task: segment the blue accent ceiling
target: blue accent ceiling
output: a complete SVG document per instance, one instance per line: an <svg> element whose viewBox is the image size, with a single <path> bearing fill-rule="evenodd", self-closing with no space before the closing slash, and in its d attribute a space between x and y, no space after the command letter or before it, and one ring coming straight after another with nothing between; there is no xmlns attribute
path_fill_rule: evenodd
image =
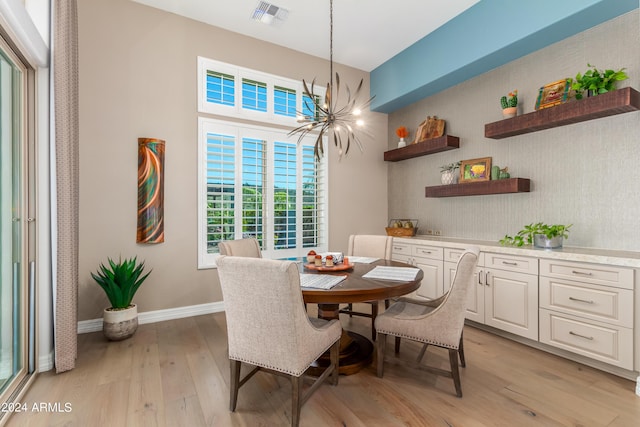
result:
<svg viewBox="0 0 640 427"><path fill-rule="evenodd" d="M528 54L640 7L639 0L481 0L469 9L373 70L371 74L371 94L376 96L370 108L376 112L390 113L406 106Z"/></svg>

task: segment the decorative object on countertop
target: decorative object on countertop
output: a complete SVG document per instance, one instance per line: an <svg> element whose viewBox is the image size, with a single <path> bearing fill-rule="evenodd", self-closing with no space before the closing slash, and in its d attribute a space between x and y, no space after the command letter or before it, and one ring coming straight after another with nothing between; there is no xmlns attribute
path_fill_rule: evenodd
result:
<svg viewBox="0 0 640 427"><path fill-rule="evenodd" d="M504 118L511 118L517 116L518 95L517 97L518 90L513 90L515 91L509 93L508 96L503 96L499 99L503 110L503 114Z"/></svg>
<svg viewBox="0 0 640 427"><path fill-rule="evenodd" d="M615 90L617 82L628 78L624 67L616 71L611 69L599 70L591 64L586 64L591 68L583 73L585 74L578 73L574 79L568 79L571 90L575 91L575 98L578 100L582 99L586 90L588 96L596 96L600 94Z"/></svg>
<svg viewBox="0 0 640 427"><path fill-rule="evenodd" d="M97 273L91 273L92 278L101 286L110 302L112 307L104 309L103 316L103 332L106 338L113 341L123 340L132 336L137 329L138 323L137 305L132 304L132 299L140 286L152 272L150 271L143 275L144 262L138 262L136 257L133 258L122 260L121 258L116 262L108 257L108 266L100 265Z"/></svg>
<svg viewBox="0 0 640 427"><path fill-rule="evenodd" d="M137 224L136 243L154 244L164 242L164 167L165 141L154 138L138 138L138 191Z"/></svg>
<svg viewBox="0 0 640 427"><path fill-rule="evenodd" d="M461 162L460 161L453 163L441 166L441 183L444 185L456 184L458 181L458 174L456 171L460 166Z"/></svg>
<svg viewBox="0 0 640 427"><path fill-rule="evenodd" d="M444 133L445 125L445 120L439 119L435 116L428 116L427 119L420 124L416 133L416 137L414 143L420 142L425 140L430 139L441 137Z"/></svg>
<svg viewBox="0 0 640 427"><path fill-rule="evenodd" d="M406 142L404 138L408 137L409 133L405 126L401 126L396 129L396 134L400 139L397 146L398 148L402 148L406 146Z"/></svg>
<svg viewBox="0 0 640 427"><path fill-rule="evenodd" d="M408 237L415 236L418 228L418 219L392 219L390 222L388 227L386 227L386 232L388 236L401 237Z"/></svg>
<svg viewBox="0 0 640 427"><path fill-rule="evenodd" d="M537 110L555 106L566 102L568 99L570 84L570 79L562 79L544 86L539 89L539 93L535 105L535 110Z"/></svg>
<svg viewBox="0 0 640 427"><path fill-rule="evenodd" d="M361 151L365 150L356 132L356 128L362 128L363 133L368 134L363 130L364 122L361 117L362 111L368 108L375 95L358 105L358 98L363 86L363 78L353 93L346 84L344 90L347 99L345 105L339 106L338 101L343 98L340 94L340 79L339 74L335 72L335 85L333 70L333 0L330 0L329 62L330 66L329 81L326 88L324 102L315 101L318 97L314 91L315 83L315 77L312 81L310 87L303 78L304 108L297 112L297 120L300 125L288 133L289 136L298 134L298 145L310 133L317 134L314 150L315 159L319 161L324 153L323 137L333 134L332 139L338 151L339 158L348 153L351 143L355 143Z"/></svg>
<svg viewBox="0 0 640 427"><path fill-rule="evenodd" d="M558 224L552 225L548 225L541 222L527 225L514 236L505 235L505 237L499 241L502 245L511 246L522 246L526 244L533 244L534 247L549 249L561 248L563 243L563 238L568 238L569 229L573 224L565 225Z"/></svg>
<svg viewBox="0 0 640 427"><path fill-rule="evenodd" d="M460 177L459 181L462 183L469 182L486 181L490 179L492 157L487 157L486 158L482 158L466 160L461 161L460 170Z"/></svg>

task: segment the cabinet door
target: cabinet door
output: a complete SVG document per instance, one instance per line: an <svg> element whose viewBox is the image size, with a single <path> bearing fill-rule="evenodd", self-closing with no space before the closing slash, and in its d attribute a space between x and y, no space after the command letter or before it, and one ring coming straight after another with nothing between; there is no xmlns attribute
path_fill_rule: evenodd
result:
<svg viewBox="0 0 640 427"><path fill-rule="evenodd" d="M486 269L485 286L485 324L534 340L538 340L538 276L534 275L493 269Z"/></svg>
<svg viewBox="0 0 640 427"><path fill-rule="evenodd" d="M467 311L466 318L479 323L484 323L484 284L481 280L483 273L481 267L476 267L473 277L473 285L469 290L467 297ZM455 262L444 262L444 292L448 292L451 286L455 274L457 263Z"/></svg>
<svg viewBox="0 0 640 427"><path fill-rule="evenodd" d="M415 296L418 297L428 299L433 299L443 295L443 262L440 260L434 260L422 258L413 258L413 264L422 270L424 274L421 285L415 292Z"/></svg>

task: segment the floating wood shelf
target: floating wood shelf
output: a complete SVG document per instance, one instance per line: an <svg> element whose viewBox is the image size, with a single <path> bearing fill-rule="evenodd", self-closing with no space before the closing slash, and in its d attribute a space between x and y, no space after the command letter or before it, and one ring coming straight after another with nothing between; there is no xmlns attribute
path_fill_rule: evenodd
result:
<svg viewBox="0 0 640 427"><path fill-rule="evenodd" d="M444 197L468 196L500 194L526 192L530 192L530 180L523 178L508 178L510 179L495 180L467 183L426 187L425 190L425 197L431 198Z"/></svg>
<svg viewBox="0 0 640 427"><path fill-rule="evenodd" d="M437 138L433 138L421 141L415 144L410 144L405 147L386 151L384 154L384 161L390 161L394 162L440 152L459 148L459 138L451 135L444 135Z"/></svg>
<svg viewBox="0 0 640 427"><path fill-rule="evenodd" d="M590 120L630 112L640 110L640 93L633 88L627 87L593 97L586 98L551 107L511 118L491 123L485 125L485 138L499 139Z"/></svg>

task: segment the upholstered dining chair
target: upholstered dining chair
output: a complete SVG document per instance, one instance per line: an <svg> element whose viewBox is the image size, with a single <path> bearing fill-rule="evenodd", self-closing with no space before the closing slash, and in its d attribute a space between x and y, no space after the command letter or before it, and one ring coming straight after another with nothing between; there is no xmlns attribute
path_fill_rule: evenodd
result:
<svg viewBox="0 0 640 427"><path fill-rule="evenodd" d="M401 298L378 316L375 324L378 336L376 344L376 359L377 376L382 378L385 358L386 339L388 335L395 336L396 342L395 351L399 352L400 339L405 338L423 343L423 347L419 354L416 362L408 363L412 367L452 378L454 382L457 397L462 397L462 392L458 364L458 356L462 367L466 366L463 344L463 329L466 311L467 297L469 290L474 284L473 276L480 250L476 247L471 247L464 252L458 261L454 278L450 290L440 298L429 301L421 301L408 298ZM428 345L432 345L448 349L451 371L425 365L421 363ZM396 363L407 364L396 355L393 359Z"/></svg>
<svg viewBox="0 0 640 427"><path fill-rule="evenodd" d="M380 235L350 235L349 240L347 254L349 256L358 256L385 259L391 259L392 251L393 237ZM352 304L349 304L338 312L352 316L368 317L372 319L371 327L372 339L376 341L376 332L374 324L379 310L379 305L378 301L371 301L366 303L372 306L370 313L355 311ZM385 301L385 305L388 306L388 301Z"/></svg>
<svg viewBox="0 0 640 427"><path fill-rule="evenodd" d="M272 374L289 376L292 387L292 399L291 426L299 426L301 407L316 389L328 378L334 386L338 383L339 346L342 329L338 320L329 321L308 317L303 307L298 267L294 262L231 256L220 256L217 260L218 271L225 307L228 337L228 355L230 362L230 411L235 412L239 388L257 372L261 370ZM309 366L330 348L330 364L303 394L303 379ZM240 379L242 362L254 368Z"/></svg>
<svg viewBox="0 0 640 427"><path fill-rule="evenodd" d="M219 246L220 254L232 256L245 257L262 258L260 246L258 240L254 238L244 238L246 239L231 240L219 242Z"/></svg>

